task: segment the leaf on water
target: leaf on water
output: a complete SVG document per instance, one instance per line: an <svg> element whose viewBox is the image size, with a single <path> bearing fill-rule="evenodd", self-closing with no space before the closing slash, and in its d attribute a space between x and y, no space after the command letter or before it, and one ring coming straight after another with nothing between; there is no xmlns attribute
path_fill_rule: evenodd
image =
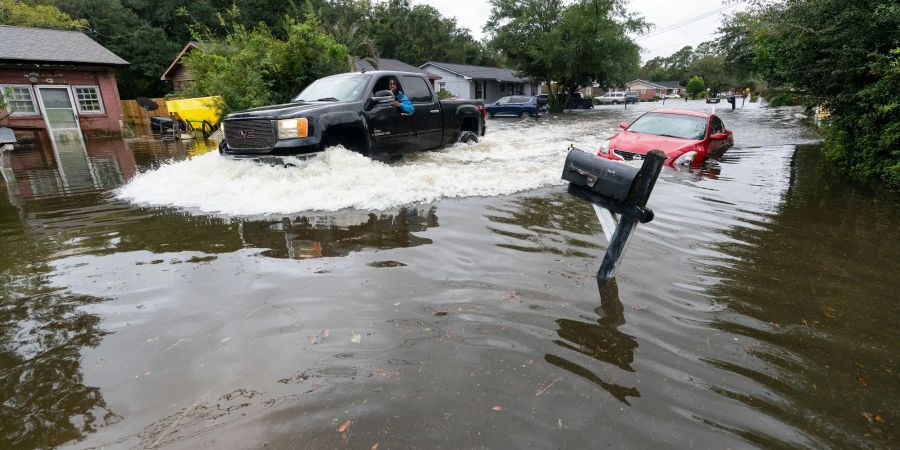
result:
<svg viewBox="0 0 900 450"><path fill-rule="evenodd" d="M354 332L351 338L351 342L356 343L360 343L362 338L361 334Z"/></svg>
<svg viewBox="0 0 900 450"><path fill-rule="evenodd" d="M315 345L318 341L318 340L317 336L313 335L309 335L308 338L309 342L311 345Z"/></svg>
<svg viewBox="0 0 900 450"><path fill-rule="evenodd" d="M868 385L866 381L863 376L858 376L857 379L858 383L864 386L868 386Z"/></svg>
<svg viewBox="0 0 900 450"><path fill-rule="evenodd" d="M834 319L835 317L835 311L834 309L830 307L826 307L824 312L825 316L829 318L830 319Z"/></svg>
<svg viewBox="0 0 900 450"><path fill-rule="evenodd" d="M375 443L371 448L370 450L377 450L379 448L379 444L377 443Z"/></svg>
<svg viewBox="0 0 900 450"><path fill-rule="evenodd" d="M221 340L222 343L228 342L231 338L229 337L227 337Z"/></svg>
<svg viewBox="0 0 900 450"><path fill-rule="evenodd" d="M494 411L502 411L504 409L503 407L499 405L496 405L492 407L493 412Z"/></svg>
<svg viewBox="0 0 900 450"><path fill-rule="evenodd" d="M347 431L350 427L352 423L352 420L347 420L340 425L337 431L340 433L343 433Z"/></svg>
<svg viewBox="0 0 900 450"><path fill-rule="evenodd" d="M439 317L448 315L448 312L446 311L436 311L435 310L434 315Z"/></svg>

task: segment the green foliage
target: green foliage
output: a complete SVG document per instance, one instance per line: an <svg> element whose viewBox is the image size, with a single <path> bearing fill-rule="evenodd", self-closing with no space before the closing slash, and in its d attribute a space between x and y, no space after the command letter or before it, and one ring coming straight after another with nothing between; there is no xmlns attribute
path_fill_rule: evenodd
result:
<svg viewBox="0 0 900 450"><path fill-rule="evenodd" d="M496 65L496 58L487 51L483 45L472 38L468 30L458 26L455 19L444 18L434 7L423 5L411 5L409 0L388 0L383 2L376 3L371 13L371 21L364 30L370 37L380 51L380 57L396 59L417 66L429 61L434 61L481 65Z"/></svg>
<svg viewBox="0 0 900 450"><path fill-rule="evenodd" d="M5 97L10 95L10 88L6 88L0 91L0 121L5 120L11 114L7 110L7 105Z"/></svg>
<svg viewBox="0 0 900 450"><path fill-rule="evenodd" d="M797 100L790 94L786 92L777 92L769 98L768 103L770 107L793 106L797 104Z"/></svg>
<svg viewBox="0 0 900 450"><path fill-rule="evenodd" d="M641 19L627 13L623 0L580 0L570 3L559 0L491 0L492 10L486 29L491 34L491 46L499 50L508 62L534 81L555 81L566 90L566 95L571 95L578 87L594 82L604 85L622 84L637 69L639 62L639 47L627 34L642 30L646 27ZM556 93L550 96L550 109L561 110L566 100Z"/></svg>
<svg viewBox="0 0 900 450"><path fill-rule="evenodd" d="M686 88L687 93L692 97L695 98L706 93L706 86L703 79L699 76L693 76L688 82Z"/></svg>
<svg viewBox="0 0 900 450"><path fill-rule="evenodd" d="M0 25L11 25L25 27L46 28L64 30L76 30L85 29L88 25L87 21L80 19L75 19L51 5L31 4L16 0L0 0Z"/></svg>
<svg viewBox="0 0 900 450"><path fill-rule="evenodd" d="M178 94L189 97L218 95L224 98L219 112L224 115L232 111L279 103L285 103L315 79L329 75L348 71L350 67L350 56L345 46L339 44L321 28L316 20L310 16L303 23L286 17L284 27L286 39L278 39L266 25L261 24L250 30L236 23L225 39L207 38L200 41L200 51L193 51L183 59L183 63L195 77L195 81Z"/></svg>
<svg viewBox="0 0 900 450"><path fill-rule="evenodd" d="M455 95L451 92L445 89L441 89L437 92L437 96L439 100L442 100L455 97Z"/></svg>
<svg viewBox="0 0 900 450"><path fill-rule="evenodd" d="M755 26L753 30L755 62L764 78L772 85L788 85L805 103L824 104L831 113L830 128L826 145L828 158L860 177L877 180L895 189L900 189L900 111L897 92L900 85L899 53L900 5L890 0L861 0L849 3L839 0L786 0L757 8Z"/></svg>

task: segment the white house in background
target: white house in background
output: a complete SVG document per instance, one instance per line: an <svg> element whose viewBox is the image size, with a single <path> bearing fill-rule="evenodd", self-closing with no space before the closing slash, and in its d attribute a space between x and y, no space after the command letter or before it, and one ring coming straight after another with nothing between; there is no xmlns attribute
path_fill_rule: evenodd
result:
<svg viewBox="0 0 900 450"><path fill-rule="evenodd" d="M418 67L423 70L442 77L434 82L434 87L436 91L444 89L460 99L481 99L488 103L509 95L536 95L538 88L528 79L517 76L515 71L511 69L455 64L430 61Z"/></svg>

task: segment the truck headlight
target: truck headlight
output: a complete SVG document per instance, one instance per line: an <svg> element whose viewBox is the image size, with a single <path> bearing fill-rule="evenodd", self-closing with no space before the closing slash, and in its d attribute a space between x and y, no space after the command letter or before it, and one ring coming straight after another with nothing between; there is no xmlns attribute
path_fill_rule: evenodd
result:
<svg viewBox="0 0 900 450"><path fill-rule="evenodd" d="M690 166L692 164L693 160L696 155L696 151L688 151L680 156L673 162L673 166L677 167L682 165L686 166Z"/></svg>
<svg viewBox="0 0 900 450"><path fill-rule="evenodd" d="M308 122L307 118L300 118L298 119L290 119L278 120L277 125L279 139L302 138L308 136Z"/></svg>
<svg viewBox="0 0 900 450"><path fill-rule="evenodd" d="M607 155L609 154L610 146L610 140L607 140L600 144L598 155L602 154L603 155Z"/></svg>

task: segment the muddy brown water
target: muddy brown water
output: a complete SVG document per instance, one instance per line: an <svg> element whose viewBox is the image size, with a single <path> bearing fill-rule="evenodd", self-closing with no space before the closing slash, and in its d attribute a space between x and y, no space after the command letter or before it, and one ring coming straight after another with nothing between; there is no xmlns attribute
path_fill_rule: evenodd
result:
<svg viewBox="0 0 900 450"><path fill-rule="evenodd" d="M898 446L899 369L900 201L895 194L876 192L834 173L822 160L817 137L789 110L749 109L719 112L737 142L720 163L694 173L663 172L650 201L656 220L638 227L614 284L598 290L594 277L607 243L591 208L552 182L510 194L468 195L464 186L425 185L433 199L383 209L245 216L203 212L203 208L134 203L116 196L133 176L204 157L209 145L153 141L89 141L81 154L55 152L46 139L20 146L4 160L0 212L0 268L2 272L0 349L0 448L150 448L504 448L886 448ZM491 120L483 147L448 149L441 157L480 150L489 160L505 141L520 139L525 155L546 151L555 165L570 142L590 149L649 106L642 103L534 120ZM414 159L401 163L411 179L432 179L433 162ZM493 158L498 176L517 170L515 158Z"/></svg>

